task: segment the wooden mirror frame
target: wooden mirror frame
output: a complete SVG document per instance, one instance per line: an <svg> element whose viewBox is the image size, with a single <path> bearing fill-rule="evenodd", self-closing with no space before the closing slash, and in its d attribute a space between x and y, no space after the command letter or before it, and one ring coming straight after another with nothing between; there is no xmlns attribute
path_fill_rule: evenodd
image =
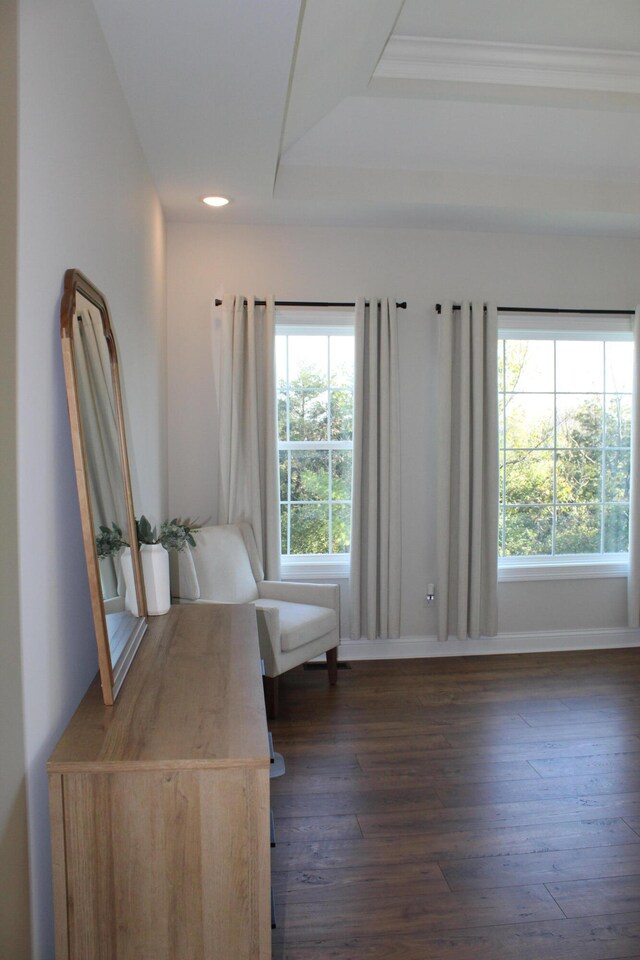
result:
<svg viewBox="0 0 640 960"><path fill-rule="evenodd" d="M83 539L98 652L99 669L104 701L107 705L113 704L147 627L147 607L138 547L135 517L132 497L116 345L108 305L100 291L78 269L68 269L65 274L60 313L60 331L74 461ZM73 319L77 312L77 298L79 294L96 308L99 313L109 354L120 458L121 476L124 492L128 531L136 595L138 616L116 662L112 662L111 651L97 550L87 459L76 372Z"/></svg>

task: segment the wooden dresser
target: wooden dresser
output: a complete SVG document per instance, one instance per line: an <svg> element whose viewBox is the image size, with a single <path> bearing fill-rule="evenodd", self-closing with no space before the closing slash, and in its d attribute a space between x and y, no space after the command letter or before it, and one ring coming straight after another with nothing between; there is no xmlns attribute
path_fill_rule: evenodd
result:
<svg viewBox="0 0 640 960"><path fill-rule="evenodd" d="M254 607L242 605L195 604L173 607L166 616L150 618L149 628L114 706L104 706L97 678L89 689L48 762L52 831L57 960L267 960L271 955L269 799L269 750Z"/></svg>

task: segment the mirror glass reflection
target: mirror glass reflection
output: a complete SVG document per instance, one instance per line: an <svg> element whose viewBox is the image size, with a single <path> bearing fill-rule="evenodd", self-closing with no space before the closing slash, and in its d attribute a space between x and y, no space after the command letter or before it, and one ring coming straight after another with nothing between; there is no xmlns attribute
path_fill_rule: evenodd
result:
<svg viewBox="0 0 640 960"><path fill-rule="evenodd" d="M82 294L77 294L73 325L75 369L92 513L91 522L96 542L106 543L99 552L99 568L112 664L118 660L138 619L125 606L125 580L122 570L122 558L125 548L110 550L106 538L100 536L107 530L114 534L117 529L127 541L127 507L120 460L120 449L109 351L99 312Z"/></svg>

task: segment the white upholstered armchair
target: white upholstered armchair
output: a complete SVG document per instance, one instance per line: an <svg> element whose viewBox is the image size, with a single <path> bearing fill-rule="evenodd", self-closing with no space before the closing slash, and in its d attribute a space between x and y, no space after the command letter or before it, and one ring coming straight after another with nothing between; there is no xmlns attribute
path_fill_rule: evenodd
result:
<svg viewBox="0 0 640 960"><path fill-rule="evenodd" d="M252 603L256 606L261 656L265 662L267 710L271 717L278 715L278 675L321 654L326 653L330 685L335 685L337 678L337 649L339 642L339 586L331 584L300 583L265 580L252 529L248 522L231 525L202 527L197 535L197 547L172 555L172 594L180 601L205 602Z"/></svg>

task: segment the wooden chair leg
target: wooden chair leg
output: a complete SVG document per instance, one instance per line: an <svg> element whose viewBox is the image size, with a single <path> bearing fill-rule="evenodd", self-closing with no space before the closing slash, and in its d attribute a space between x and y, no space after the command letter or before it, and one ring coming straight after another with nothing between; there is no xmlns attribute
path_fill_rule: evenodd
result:
<svg viewBox="0 0 640 960"><path fill-rule="evenodd" d="M337 665L337 647L331 649L326 652L326 656L328 672L329 684L332 686L336 685L337 681L338 668Z"/></svg>
<svg viewBox="0 0 640 960"><path fill-rule="evenodd" d="M279 699L278 695L279 689L279 677L269 677L265 676L263 679L266 707L267 719L276 719L278 715Z"/></svg>

